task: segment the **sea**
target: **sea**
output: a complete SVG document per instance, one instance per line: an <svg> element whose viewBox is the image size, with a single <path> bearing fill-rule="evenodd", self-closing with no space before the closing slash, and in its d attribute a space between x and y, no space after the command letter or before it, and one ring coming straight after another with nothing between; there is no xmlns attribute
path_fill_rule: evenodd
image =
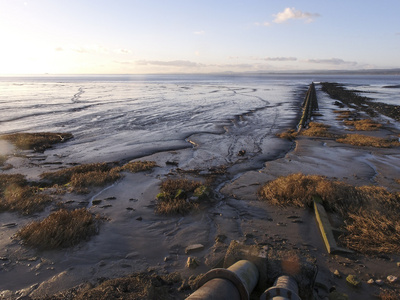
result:
<svg viewBox="0 0 400 300"><path fill-rule="evenodd" d="M0 77L0 134L23 132L68 132L73 134L74 138L61 146L65 159L76 163L134 159L160 152L196 147L216 153L216 164L235 163L238 151L246 150L248 155L262 159L279 154L282 150L272 142L277 132L294 126L299 116L301 102L310 83L326 81L339 83L377 101L400 106L400 76L376 75L236 75L223 75L57 75Z"/></svg>

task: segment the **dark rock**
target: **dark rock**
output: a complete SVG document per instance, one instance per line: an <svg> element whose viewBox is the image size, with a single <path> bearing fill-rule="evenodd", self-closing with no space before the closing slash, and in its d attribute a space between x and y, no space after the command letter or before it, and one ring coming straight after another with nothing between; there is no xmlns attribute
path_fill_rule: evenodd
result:
<svg viewBox="0 0 400 300"><path fill-rule="evenodd" d="M240 156L244 156L246 153L246 151L244 150L240 150L237 155Z"/></svg>
<svg viewBox="0 0 400 300"><path fill-rule="evenodd" d="M99 199L96 199L92 201L93 206L94 205L97 205L101 203L103 201Z"/></svg>

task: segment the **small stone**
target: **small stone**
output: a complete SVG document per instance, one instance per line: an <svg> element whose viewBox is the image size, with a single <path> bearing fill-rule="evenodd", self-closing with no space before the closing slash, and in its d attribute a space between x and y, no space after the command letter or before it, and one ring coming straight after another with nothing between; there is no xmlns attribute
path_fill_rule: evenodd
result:
<svg viewBox="0 0 400 300"><path fill-rule="evenodd" d="M187 268L195 269L196 268L200 265L196 258L194 257L188 257L186 265Z"/></svg>
<svg viewBox="0 0 400 300"><path fill-rule="evenodd" d="M2 227L7 228L17 227L16 226L18 225L15 223L10 223L6 224L3 224Z"/></svg>
<svg viewBox="0 0 400 300"><path fill-rule="evenodd" d="M373 280L372 278L368 280L367 283L370 284L374 284L375 283L374 278Z"/></svg>
<svg viewBox="0 0 400 300"><path fill-rule="evenodd" d="M359 278L355 275L350 274L350 275L347 276L346 281L351 285L355 287L359 287L361 284L361 282Z"/></svg>
<svg viewBox="0 0 400 300"><path fill-rule="evenodd" d="M333 273L335 277L340 278L341 278L341 276L340 272L336 269Z"/></svg>
<svg viewBox="0 0 400 300"><path fill-rule="evenodd" d="M118 198L114 197L109 197L104 200L115 200Z"/></svg>
<svg viewBox="0 0 400 300"><path fill-rule="evenodd" d="M240 156L244 156L246 153L246 151L244 150L240 150L237 155Z"/></svg>
<svg viewBox="0 0 400 300"><path fill-rule="evenodd" d="M131 207L127 207L126 210L131 211L135 211L135 209Z"/></svg>
<svg viewBox="0 0 400 300"><path fill-rule="evenodd" d="M397 281L398 279L398 277L392 275L388 275L390 276L387 276L387 280L391 283L393 283Z"/></svg>
<svg viewBox="0 0 400 300"><path fill-rule="evenodd" d="M246 233L245 236L247 238L254 238L255 236L251 233Z"/></svg>
<svg viewBox="0 0 400 300"><path fill-rule="evenodd" d="M188 254L193 253L191 252L202 251L204 249L204 245L200 244L192 244L194 245L190 245L185 249L185 253Z"/></svg>
<svg viewBox="0 0 400 300"><path fill-rule="evenodd" d="M105 205L104 205L99 208L108 208L113 206L109 204Z"/></svg>
<svg viewBox="0 0 400 300"><path fill-rule="evenodd" d="M171 259L171 257L170 256L166 256L165 258L164 256L164 262L170 261Z"/></svg>
<svg viewBox="0 0 400 300"><path fill-rule="evenodd" d="M378 286L382 286L384 283L384 281L380 279L376 279L378 280L375 280L375 282Z"/></svg>
<svg viewBox="0 0 400 300"><path fill-rule="evenodd" d="M397 267L400 267L400 262L397 262Z"/></svg>
<svg viewBox="0 0 400 300"><path fill-rule="evenodd" d="M140 216L137 218L136 219L136 220L141 221L144 219Z"/></svg>

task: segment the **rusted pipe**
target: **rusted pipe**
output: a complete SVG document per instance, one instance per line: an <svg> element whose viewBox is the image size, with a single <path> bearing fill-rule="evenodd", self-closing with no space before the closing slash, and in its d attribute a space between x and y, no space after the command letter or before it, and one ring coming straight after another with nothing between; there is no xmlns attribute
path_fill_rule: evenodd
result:
<svg viewBox="0 0 400 300"><path fill-rule="evenodd" d="M285 275L278 277L274 284L274 286L268 289L261 295L260 300L302 300L298 295L298 287L297 283L294 278Z"/></svg>
<svg viewBox="0 0 400 300"><path fill-rule="evenodd" d="M258 282L259 274L257 267L252 262L245 260L240 260L227 269L222 268L218 268L211 270L202 277L199 283L199 288L185 300L204 300L208 299L212 300L216 299L225 300L247 300L250 298L250 294Z"/></svg>

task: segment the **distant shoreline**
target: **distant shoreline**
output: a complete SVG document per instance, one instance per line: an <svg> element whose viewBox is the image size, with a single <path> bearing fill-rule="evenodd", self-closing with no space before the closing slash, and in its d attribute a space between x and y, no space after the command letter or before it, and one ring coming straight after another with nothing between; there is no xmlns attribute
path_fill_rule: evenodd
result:
<svg viewBox="0 0 400 300"><path fill-rule="evenodd" d="M102 73L97 74L93 73L71 74L53 74L49 73L43 74L0 74L0 78L15 77L41 77L64 76L72 77L81 76L135 76L161 76L165 75L170 76L241 76L258 76L262 75L266 76L293 75L293 76L300 75L377 75L400 76L400 68L395 68L391 69L370 69L348 70L303 70L273 71L266 71L262 70L253 72L223 72L201 73L136 73L117 74Z"/></svg>

